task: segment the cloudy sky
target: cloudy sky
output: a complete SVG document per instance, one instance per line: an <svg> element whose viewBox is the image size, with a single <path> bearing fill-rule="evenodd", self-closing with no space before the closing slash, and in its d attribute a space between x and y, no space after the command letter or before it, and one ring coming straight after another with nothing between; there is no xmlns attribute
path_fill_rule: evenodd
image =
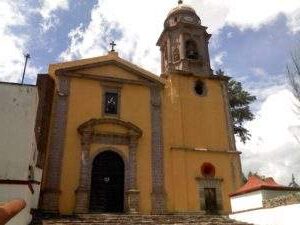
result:
<svg viewBox="0 0 300 225"><path fill-rule="evenodd" d="M215 70L221 68L229 75L242 82L245 88L258 98L257 102L251 106L256 116L255 120L246 124L252 135L251 141L244 145L237 140L237 145L242 154L243 170L247 174L249 170L258 172L266 176L273 176L282 183L287 184L293 172L300 183L300 152L299 133L300 119L296 112L296 101L290 92L286 82L285 74L291 51L300 45L300 0L186 0L185 3L194 7L202 20L202 24L209 27L209 32L213 34L210 44L211 61ZM122 57L159 75L160 71L160 59L159 50L155 45L163 26L163 22L169 10L177 5L177 0L126 0L0 0L0 81L18 82L21 78L22 69L24 62L24 53L30 53L31 57L25 81L29 83L35 83L36 73L45 73L49 63L74 59L98 56L106 53L111 40L115 40L117 44L117 50Z"/></svg>

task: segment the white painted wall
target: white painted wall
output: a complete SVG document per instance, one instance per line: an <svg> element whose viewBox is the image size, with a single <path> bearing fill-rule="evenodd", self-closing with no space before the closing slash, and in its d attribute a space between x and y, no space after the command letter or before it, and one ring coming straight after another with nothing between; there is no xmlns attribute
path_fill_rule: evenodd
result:
<svg viewBox="0 0 300 225"><path fill-rule="evenodd" d="M0 150L1 154L0 161L0 179L27 180L29 171L28 168L33 161L33 157L35 153L35 138L34 129L37 109L38 101L38 91L36 86L15 85L4 83L0 83Z"/></svg>
<svg viewBox="0 0 300 225"><path fill-rule="evenodd" d="M259 191L256 191L237 196L234 196L230 198L232 211L233 213L237 212L251 209L255 209L263 207L263 193L260 189Z"/></svg>
<svg viewBox="0 0 300 225"><path fill-rule="evenodd" d="M29 166L32 166L34 172L33 173L31 179L40 182L42 175L42 170L36 167L37 153L36 142L34 130L38 103L38 91L36 86L21 85L5 83L0 83L0 150L1 154L0 161L0 180L15 180L28 181L30 173ZM26 208L24 209L7 224L10 225L27 225L31 220L31 216L30 212L31 208L37 208L40 190L40 184L33 184L34 193L31 192L28 185L6 184L0 184L0 202L6 202L11 200L20 198L26 200Z"/></svg>
<svg viewBox="0 0 300 225"><path fill-rule="evenodd" d="M254 225L299 225L300 223L300 215L299 217L300 209L300 204L292 204L294 205L282 206L274 208L262 209L245 212L233 214L230 215L230 218L240 221L256 224Z"/></svg>

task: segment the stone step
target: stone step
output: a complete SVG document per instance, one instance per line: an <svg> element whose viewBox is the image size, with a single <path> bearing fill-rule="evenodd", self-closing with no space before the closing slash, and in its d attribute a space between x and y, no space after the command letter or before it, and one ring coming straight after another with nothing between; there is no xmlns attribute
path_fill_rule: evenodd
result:
<svg viewBox="0 0 300 225"><path fill-rule="evenodd" d="M47 215L38 215L41 217L39 221L36 217L30 225L89 225L87 224L94 225L171 225L169 224L178 225L242 225L246 225L246 223L235 221L231 219L226 216L214 215L192 214L185 214L163 215L130 215L104 214L81 214L83 215L65 216L55 217Z"/></svg>

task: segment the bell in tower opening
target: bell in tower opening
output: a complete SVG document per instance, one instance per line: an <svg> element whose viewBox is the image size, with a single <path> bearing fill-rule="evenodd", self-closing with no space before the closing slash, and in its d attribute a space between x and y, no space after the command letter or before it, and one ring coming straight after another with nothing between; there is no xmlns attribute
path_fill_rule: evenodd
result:
<svg viewBox="0 0 300 225"><path fill-rule="evenodd" d="M193 8L182 3L180 0L178 6L170 11L164 23L164 29L158 40L157 45L160 46L161 54L161 69L163 74L168 74L174 72L183 72L192 73L196 75L211 75L212 73L209 56L208 45L211 35L207 33L207 27L201 25L201 21Z"/></svg>
<svg viewBox="0 0 300 225"><path fill-rule="evenodd" d="M186 58L191 59L197 60L198 58L198 53L197 46L195 42L196 41L191 40L187 40L189 41L186 41L185 47L186 53Z"/></svg>

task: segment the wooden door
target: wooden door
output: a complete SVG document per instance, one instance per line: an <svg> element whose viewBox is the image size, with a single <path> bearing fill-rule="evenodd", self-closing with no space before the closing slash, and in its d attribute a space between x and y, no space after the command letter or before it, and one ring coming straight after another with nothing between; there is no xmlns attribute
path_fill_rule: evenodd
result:
<svg viewBox="0 0 300 225"><path fill-rule="evenodd" d="M90 210L98 212L112 212L110 213L119 212L123 212L124 198L124 163L121 157L117 153L110 151L106 151L101 153L94 159L93 164L91 181L90 204Z"/></svg>
<svg viewBox="0 0 300 225"><path fill-rule="evenodd" d="M205 199L205 203L206 211L209 213L217 213L218 209L217 206L216 189L214 188L205 188L204 191Z"/></svg>

